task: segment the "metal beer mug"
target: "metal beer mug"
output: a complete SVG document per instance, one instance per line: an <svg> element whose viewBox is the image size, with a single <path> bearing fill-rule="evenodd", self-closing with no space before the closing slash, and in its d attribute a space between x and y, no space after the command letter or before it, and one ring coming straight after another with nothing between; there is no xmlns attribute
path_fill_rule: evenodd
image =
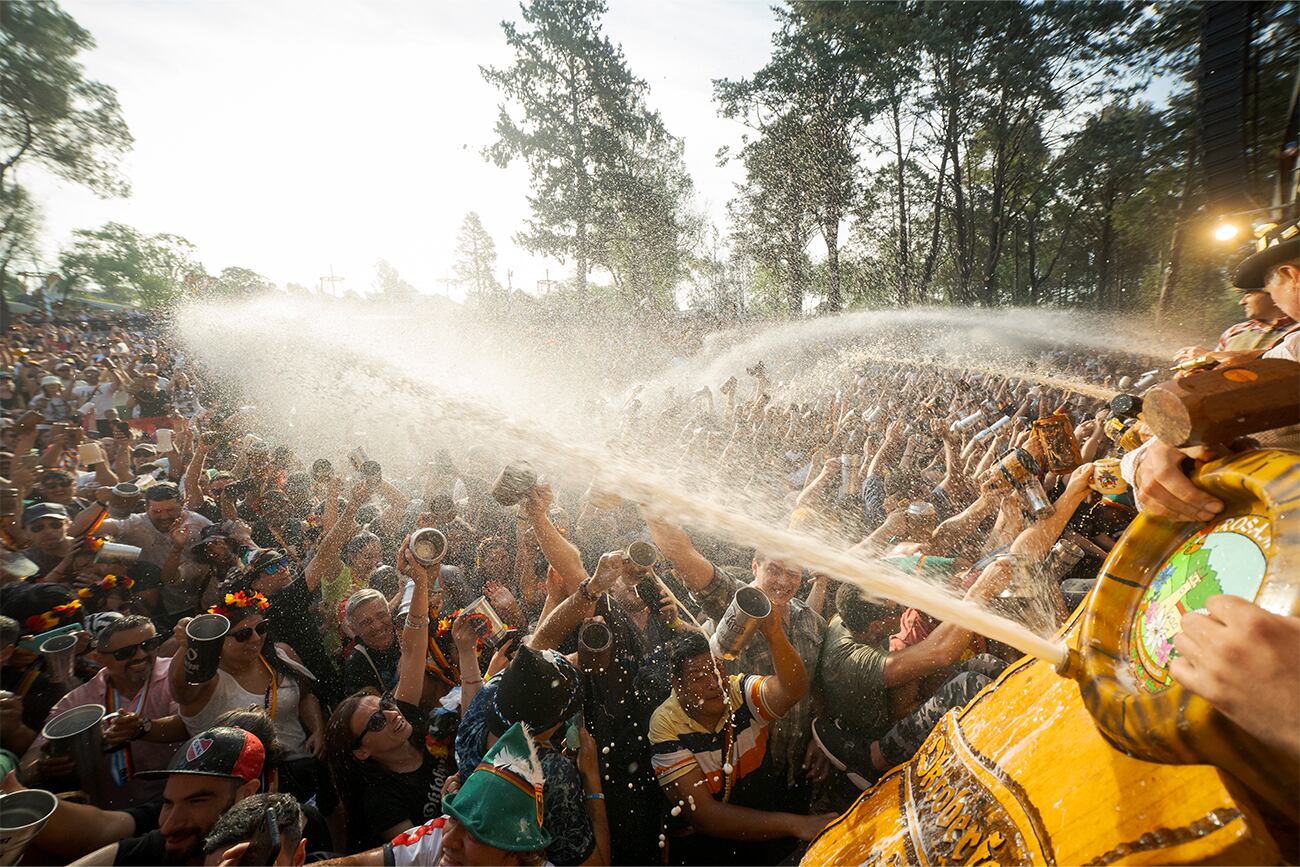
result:
<svg viewBox="0 0 1300 867"><path fill-rule="evenodd" d="M761 590L752 586L746 586L739 589L725 612L710 640L711 649L714 655L727 660L734 660L739 654L759 626L759 622L770 616L772 609L771 602Z"/></svg>

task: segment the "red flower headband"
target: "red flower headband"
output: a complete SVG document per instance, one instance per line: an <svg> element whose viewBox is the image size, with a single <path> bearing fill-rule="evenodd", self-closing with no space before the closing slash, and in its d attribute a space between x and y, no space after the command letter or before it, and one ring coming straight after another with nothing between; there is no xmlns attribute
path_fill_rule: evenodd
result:
<svg viewBox="0 0 1300 867"><path fill-rule="evenodd" d="M265 611L270 607L270 603L262 593L255 591L250 593L243 591L225 594L223 604L214 605L208 609L209 613L221 614L229 617L236 609L254 608L258 611Z"/></svg>
<svg viewBox="0 0 1300 867"><path fill-rule="evenodd" d="M131 590L136 582L128 576L118 576L110 574L104 577L101 581L78 590L78 598L87 599L94 595L110 592L115 589Z"/></svg>
<svg viewBox="0 0 1300 867"><path fill-rule="evenodd" d="M50 610L42 613L29 616L24 621L24 625L38 633L52 629L60 625L67 615L77 615L81 607L81 601L74 599L66 603L56 606Z"/></svg>

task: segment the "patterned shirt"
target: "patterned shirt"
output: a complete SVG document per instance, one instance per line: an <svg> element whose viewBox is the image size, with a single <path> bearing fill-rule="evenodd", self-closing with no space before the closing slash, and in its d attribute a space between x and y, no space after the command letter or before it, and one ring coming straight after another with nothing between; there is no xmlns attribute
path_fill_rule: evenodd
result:
<svg viewBox="0 0 1300 867"><path fill-rule="evenodd" d="M786 775L788 780L796 773L801 772L804 754L811 736L812 704L811 690L804 698L772 724L768 752L774 768ZM826 626L824 618L797 599L790 601L788 620L784 625L786 634L801 659L810 678L815 670ZM713 579L707 586L694 595L707 615L718 624L738 589L749 584L747 570L715 566ZM769 646L763 638L755 636L745 646L735 660L725 664L730 673L735 674L742 671L772 673L775 669Z"/></svg>
<svg viewBox="0 0 1300 867"><path fill-rule="evenodd" d="M1217 351L1243 351L1270 347L1275 339L1296 323L1290 317L1283 315L1277 319L1268 321L1251 319L1232 325L1222 333L1217 346Z"/></svg>
<svg viewBox="0 0 1300 867"><path fill-rule="evenodd" d="M764 684L769 678L750 675L730 675L729 680L729 706L734 708L729 718L724 713L711 730L687 714L675 691L652 714L649 732L653 767L661 785L665 786L698 767L703 772L711 793L716 796L724 790L724 763L730 762L737 782L758 769L766 752L769 723L776 718L763 699ZM729 738L733 741L729 755L724 758L723 753Z"/></svg>

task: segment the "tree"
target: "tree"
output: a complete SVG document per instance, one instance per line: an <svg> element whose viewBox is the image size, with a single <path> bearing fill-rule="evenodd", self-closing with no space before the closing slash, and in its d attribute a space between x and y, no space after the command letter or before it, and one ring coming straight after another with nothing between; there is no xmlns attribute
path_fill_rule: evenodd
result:
<svg viewBox="0 0 1300 867"><path fill-rule="evenodd" d="M169 234L143 235L130 226L111 222L96 230L78 230L74 232L72 245L61 253L60 268L70 286L91 284L99 287L110 297L124 301L138 301L142 306L154 308L168 306L181 298L187 283L193 282L194 275L203 273L202 265L197 261L195 247L183 237Z"/></svg>
<svg viewBox="0 0 1300 867"><path fill-rule="evenodd" d="M375 267L377 276L375 286L382 295L385 300L396 301L408 301L416 297L418 293L414 286L401 278L397 270L391 263L381 259L377 261Z"/></svg>
<svg viewBox="0 0 1300 867"><path fill-rule="evenodd" d="M0 330L7 330L10 324L10 317L7 299L10 265L20 256L34 256L37 248L37 231L40 223L38 210L23 187L11 183L7 188L0 189Z"/></svg>
<svg viewBox="0 0 1300 867"><path fill-rule="evenodd" d="M777 10L783 24L773 37L774 55L752 78L736 81L716 80L713 88L723 116L743 122L758 134L759 139L748 141L739 154L746 167L766 166L802 189L801 202L827 247L827 306L834 311L843 307L839 254L841 226L859 195L857 147L870 114L860 74L843 59L841 47L806 31L795 13ZM745 160L746 152L760 146L762 137L770 137L789 165L774 166L771 159ZM762 185L770 180L756 179Z"/></svg>
<svg viewBox="0 0 1300 867"><path fill-rule="evenodd" d="M664 162L680 159L679 145L666 133L659 115L646 107L647 84L630 73L620 48L601 32L601 18L607 8L603 0L534 0L520 6L526 31L509 22L501 23L515 62L507 68L482 67L482 76L504 96L496 125L497 142L485 149L485 156L501 167L521 158L532 173L528 230L514 237L525 249L575 263L575 284L583 289L594 266L608 268L625 291L647 298L681 274L680 259L687 220L681 216L690 185L684 171Z"/></svg>
<svg viewBox="0 0 1300 867"><path fill-rule="evenodd" d="M95 46L90 34L54 2L0 2L0 142L0 308L0 329L8 329L8 313L3 297L9 266L17 252L29 251L38 230L38 215L27 195L14 181L16 167L25 163L39 165L64 180L87 187L99 196L127 195L130 188L118 172L119 161L133 142L119 109L114 89L86 78L77 56Z"/></svg>
<svg viewBox="0 0 1300 867"><path fill-rule="evenodd" d="M90 34L54 2L7 2L0 5L0 30L5 48L0 53L0 190L11 181L13 169L24 160L39 164L65 180L85 186L101 196L128 194L129 188L116 169L121 158L131 147L132 137L121 115L114 88L86 78L76 55L95 47Z"/></svg>
<svg viewBox="0 0 1300 867"><path fill-rule="evenodd" d="M223 269L207 289L208 294L227 299L243 299L275 290L275 284L257 272L241 266L230 266Z"/></svg>
<svg viewBox="0 0 1300 867"><path fill-rule="evenodd" d="M495 243L482 224L478 214L471 210L464 217L457 236L454 267L457 282L469 292L480 294L497 291L501 288L494 274L497 256Z"/></svg>

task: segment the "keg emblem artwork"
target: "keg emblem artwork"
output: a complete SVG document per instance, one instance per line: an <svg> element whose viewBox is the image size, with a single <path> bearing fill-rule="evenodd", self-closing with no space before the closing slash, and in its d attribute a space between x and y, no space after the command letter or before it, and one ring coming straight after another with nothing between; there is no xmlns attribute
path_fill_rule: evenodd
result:
<svg viewBox="0 0 1300 867"><path fill-rule="evenodd" d="M1224 519L1193 534L1163 565L1143 595L1136 609L1130 630L1128 651L1130 666L1138 684L1148 692L1160 692L1172 684L1168 669L1171 659L1177 655L1173 642L1185 613L1205 611L1207 600L1214 595L1228 594L1253 601L1261 585L1267 565L1266 553L1271 545L1270 521L1262 515L1246 515Z"/></svg>

